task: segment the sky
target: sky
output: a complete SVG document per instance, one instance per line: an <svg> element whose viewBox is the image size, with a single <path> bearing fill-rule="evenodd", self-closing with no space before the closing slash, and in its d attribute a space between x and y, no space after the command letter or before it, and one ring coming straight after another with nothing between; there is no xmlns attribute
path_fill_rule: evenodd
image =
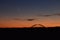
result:
<svg viewBox="0 0 60 40"><path fill-rule="evenodd" d="M42 24L47 27L48 25L48 27L52 26L50 27L56 26L60 26L60 0L0 0L0 27L29 27L35 24Z"/></svg>

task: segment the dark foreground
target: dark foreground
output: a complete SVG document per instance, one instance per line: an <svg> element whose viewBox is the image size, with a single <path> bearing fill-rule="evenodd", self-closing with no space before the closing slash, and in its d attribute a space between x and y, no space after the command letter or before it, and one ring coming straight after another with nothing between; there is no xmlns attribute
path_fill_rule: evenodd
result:
<svg viewBox="0 0 60 40"><path fill-rule="evenodd" d="M60 32L60 27L51 27L47 28L42 27L38 28L0 28L0 31L7 32Z"/></svg>

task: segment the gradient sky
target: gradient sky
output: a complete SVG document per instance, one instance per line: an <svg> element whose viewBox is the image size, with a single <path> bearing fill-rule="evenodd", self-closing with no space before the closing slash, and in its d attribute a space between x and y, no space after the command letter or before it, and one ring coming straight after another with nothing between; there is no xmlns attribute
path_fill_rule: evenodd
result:
<svg viewBox="0 0 60 40"><path fill-rule="evenodd" d="M60 26L60 0L0 0L0 27L23 27L28 26L26 27L30 26L29 27L33 25L34 24L42 24L46 26Z"/></svg>

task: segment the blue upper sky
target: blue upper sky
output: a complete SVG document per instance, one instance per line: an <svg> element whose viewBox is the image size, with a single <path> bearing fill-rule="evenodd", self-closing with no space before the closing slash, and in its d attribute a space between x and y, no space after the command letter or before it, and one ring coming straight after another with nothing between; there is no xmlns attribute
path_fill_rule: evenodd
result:
<svg viewBox="0 0 60 40"><path fill-rule="evenodd" d="M26 17L27 15L27 17L31 16L35 16L43 14L52 14L50 15L60 13L60 0L0 0L0 17Z"/></svg>

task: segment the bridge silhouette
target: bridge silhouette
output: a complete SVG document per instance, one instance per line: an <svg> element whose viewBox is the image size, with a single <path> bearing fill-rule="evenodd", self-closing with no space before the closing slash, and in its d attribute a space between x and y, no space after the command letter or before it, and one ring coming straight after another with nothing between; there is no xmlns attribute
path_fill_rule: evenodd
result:
<svg viewBox="0 0 60 40"><path fill-rule="evenodd" d="M31 28L35 28L44 27L45 29L45 26L41 24L35 24L31 26Z"/></svg>

